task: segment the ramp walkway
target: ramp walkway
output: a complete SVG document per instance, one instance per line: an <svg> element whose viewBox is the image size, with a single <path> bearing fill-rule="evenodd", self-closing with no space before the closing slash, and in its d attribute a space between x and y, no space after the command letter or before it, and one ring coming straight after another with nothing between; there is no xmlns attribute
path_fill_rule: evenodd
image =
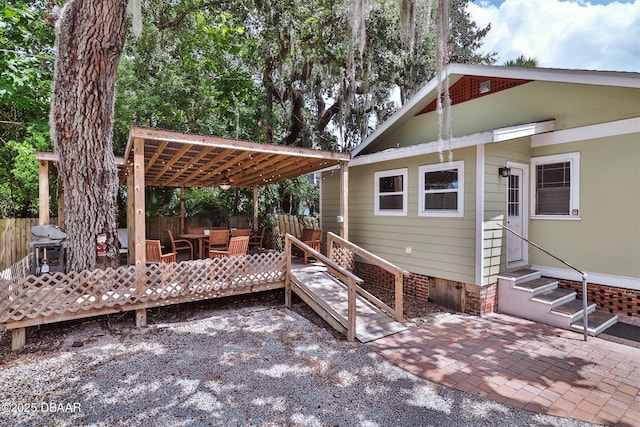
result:
<svg viewBox="0 0 640 427"><path fill-rule="evenodd" d="M295 268L292 271L296 285L296 294L318 312L316 308L320 308L337 321L338 325L324 317L335 328L346 334L348 325L344 320L348 319L348 291L346 286L328 273L326 266L314 264ZM358 294L356 300L356 321L355 338L362 342L368 342L409 329L401 323L396 321L386 313Z"/></svg>
<svg viewBox="0 0 640 427"><path fill-rule="evenodd" d="M362 342L368 342L408 329L400 321L402 317L402 280L404 271L369 253L368 257L396 275L396 309L391 308L370 293L360 287L363 281L340 264L351 264L355 249L361 257L365 251L333 234L328 232L328 257L324 256L291 235L287 235L286 246L289 273L285 288L285 298L288 306L291 302L291 292L295 293L328 323L338 331L345 334L349 340L357 339ZM317 262L311 264L293 263L290 256L292 244L308 252ZM345 260L344 249L348 249L350 254Z"/></svg>

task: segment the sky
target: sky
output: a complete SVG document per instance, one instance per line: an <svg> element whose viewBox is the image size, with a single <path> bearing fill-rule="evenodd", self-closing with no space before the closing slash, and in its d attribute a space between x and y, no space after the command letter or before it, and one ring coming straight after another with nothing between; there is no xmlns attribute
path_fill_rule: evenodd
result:
<svg viewBox="0 0 640 427"><path fill-rule="evenodd" d="M491 29L484 41L481 52L498 52L496 66L523 55L528 58L536 58L538 67L640 72L640 0L473 0L467 7L471 18L481 29L491 22Z"/></svg>

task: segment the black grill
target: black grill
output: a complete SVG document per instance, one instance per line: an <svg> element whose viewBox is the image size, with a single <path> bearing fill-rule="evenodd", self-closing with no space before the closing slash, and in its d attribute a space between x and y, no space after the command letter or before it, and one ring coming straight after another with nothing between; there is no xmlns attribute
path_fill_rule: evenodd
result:
<svg viewBox="0 0 640 427"><path fill-rule="evenodd" d="M51 225L39 225L31 228L32 237L30 245L33 249L33 261L31 273L37 275L52 272L66 272L66 256L67 234L62 228Z"/></svg>

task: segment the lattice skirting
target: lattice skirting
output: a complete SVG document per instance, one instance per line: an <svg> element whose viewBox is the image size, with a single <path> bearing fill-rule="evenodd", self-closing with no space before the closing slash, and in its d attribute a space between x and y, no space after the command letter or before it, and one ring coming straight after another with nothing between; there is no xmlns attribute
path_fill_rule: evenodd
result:
<svg viewBox="0 0 640 427"><path fill-rule="evenodd" d="M122 311L126 311L191 301L204 300L234 294L248 293L258 289L268 289L282 286L285 280L286 268L285 253L271 251L239 257L209 259L166 264L152 264L140 267L128 266L112 269L50 274L4 280L0 279L0 327L8 329Z"/></svg>

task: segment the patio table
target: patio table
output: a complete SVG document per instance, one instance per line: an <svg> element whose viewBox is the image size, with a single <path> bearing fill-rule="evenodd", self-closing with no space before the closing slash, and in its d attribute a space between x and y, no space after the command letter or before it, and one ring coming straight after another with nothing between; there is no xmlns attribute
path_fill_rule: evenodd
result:
<svg viewBox="0 0 640 427"><path fill-rule="evenodd" d="M187 240L197 241L198 245L198 258L203 259L203 244L204 240L209 238L209 236L204 234L205 233L187 233L183 234L180 234L179 237L183 239L189 239Z"/></svg>

